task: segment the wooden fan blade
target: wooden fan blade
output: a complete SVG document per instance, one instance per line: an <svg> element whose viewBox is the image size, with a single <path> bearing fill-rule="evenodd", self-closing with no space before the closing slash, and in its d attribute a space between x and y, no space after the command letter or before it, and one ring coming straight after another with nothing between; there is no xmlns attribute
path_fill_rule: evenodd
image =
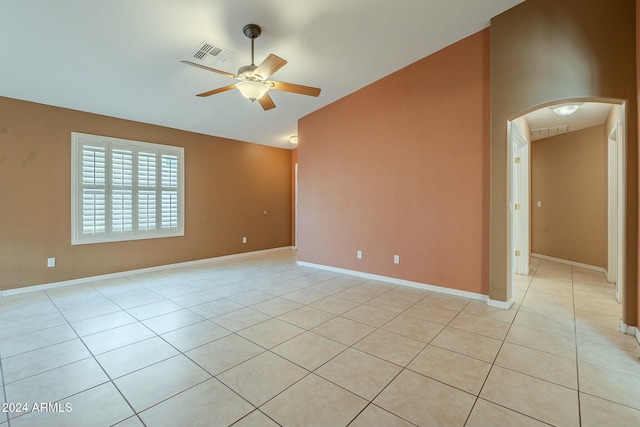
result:
<svg viewBox="0 0 640 427"><path fill-rule="evenodd" d="M206 92L199 94L195 96L201 97L205 97L213 95L219 93L234 89L235 87L235 84L219 88Z"/></svg>
<svg viewBox="0 0 640 427"><path fill-rule="evenodd" d="M257 68L253 73L259 75L263 79L267 79L273 74L285 65L287 61L271 53Z"/></svg>
<svg viewBox="0 0 640 427"><path fill-rule="evenodd" d="M260 98L258 100L262 107L265 111L268 110L275 108L275 105L272 99L267 92Z"/></svg>
<svg viewBox="0 0 640 427"><path fill-rule="evenodd" d="M275 81L271 81L274 85L273 89L288 92L316 97L320 95L321 89L312 87L295 84L283 82Z"/></svg>
<svg viewBox="0 0 640 427"><path fill-rule="evenodd" d="M183 59L182 63L189 65L209 71L211 71L231 78L235 78L235 75L230 73L213 68L200 64L189 61L184 61Z"/></svg>

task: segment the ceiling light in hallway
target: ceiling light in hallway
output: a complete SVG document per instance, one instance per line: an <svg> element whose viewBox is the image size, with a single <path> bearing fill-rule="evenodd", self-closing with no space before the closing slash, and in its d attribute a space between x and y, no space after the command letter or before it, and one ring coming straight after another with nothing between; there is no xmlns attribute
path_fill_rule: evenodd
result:
<svg viewBox="0 0 640 427"><path fill-rule="evenodd" d="M557 114L561 116L566 116L570 115L574 113L579 109L580 105L578 104L571 104L567 105L564 105L553 108L553 111Z"/></svg>

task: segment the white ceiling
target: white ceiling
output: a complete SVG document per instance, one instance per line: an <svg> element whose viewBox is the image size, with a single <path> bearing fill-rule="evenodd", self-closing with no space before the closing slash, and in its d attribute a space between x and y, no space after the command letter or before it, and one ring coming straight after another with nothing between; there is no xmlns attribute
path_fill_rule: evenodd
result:
<svg viewBox="0 0 640 427"><path fill-rule="evenodd" d="M277 147L292 148L287 136L297 132L297 120L314 111L487 26L492 17L518 4L523 0L111 0L0 0L0 96L4 96ZM235 90L199 99L194 94L235 83L227 77L182 64L180 60L189 59L204 40L235 53L218 68L235 74L240 66L250 64L250 41L241 31L248 22L262 26L262 34L256 41L256 64L272 52L289 62L272 79L322 88L319 98L274 91L270 93L278 108L268 111L245 99Z"/></svg>
<svg viewBox="0 0 640 427"><path fill-rule="evenodd" d="M612 109L612 104L606 103L590 102L580 103L580 108L574 113L568 116L561 116L556 114L553 110L557 105L542 108L531 112L524 116L528 123L531 130L531 140L533 141L557 135L563 133L571 132L605 123Z"/></svg>

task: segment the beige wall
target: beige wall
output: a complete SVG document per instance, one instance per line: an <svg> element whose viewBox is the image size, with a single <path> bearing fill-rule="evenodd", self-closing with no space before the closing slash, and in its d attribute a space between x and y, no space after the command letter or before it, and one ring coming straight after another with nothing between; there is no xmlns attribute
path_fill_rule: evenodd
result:
<svg viewBox="0 0 640 427"><path fill-rule="evenodd" d="M580 1L552 0L527 0L491 20L491 136L490 295L493 299L505 301L512 297L508 283L511 276L510 255L510 217L507 197L509 193L506 121L529 111L566 99L592 100L601 99L614 99L626 103L627 147L626 269L625 273L626 293L623 318L628 325L637 325L638 210L637 123L636 55L635 0L584 0Z"/></svg>
<svg viewBox="0 0 640 427"><path fill-rule="evenodd" d="M487 294L488 216L488 159L489 65L488 61L489 31L484 30L415 63L299 120L299 260L483 294ZM392 263L395 254L400 255L400 265ZM356 259L357 250L363 250L363 260Z"/></svg>
<svg viewBox="0 0 640 427"><path fill-rule="evenodd" d="M0 97L0 290L53 282L251 251L291 245L291 151L214 137ZM185 147L185 237L180 237L74 246L70 245L70 195L71 131ZM46 268L47 257L56 257L57 265L53 268ZM242 236L248 237L248 244L242 244Z"/></svg>
<svg viewBox="0 0 640 427"><path fill-rule="evenodd" d="M533 253L599 267L607 269L607 236L607 142L604 124L585 129L531 142L531 247ZM541 207L537 207L537 201L541 201Z"/></svg>

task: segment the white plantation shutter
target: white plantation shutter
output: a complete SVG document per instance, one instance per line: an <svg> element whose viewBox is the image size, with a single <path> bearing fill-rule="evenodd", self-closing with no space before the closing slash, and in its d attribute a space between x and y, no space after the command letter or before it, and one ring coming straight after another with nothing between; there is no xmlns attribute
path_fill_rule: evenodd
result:
<svg viewBox="0 0 640 427"><path fill-rule="evenodd" d="M178 220L178 161L177 156L171 155L162 155L162 160L161 164L162 172L161 184L162 198L162 202L161 207L162 215L161 228L172 228L177 226Z"/></svg>
<svg viewBox="0 0 640 427"><path fill-rule="evenodd" d="M183 214L184 187L183 180L183 148L76 133L72 133L72 244L91 243L184 235Z"/></svg>
<svg viewBox="0 0 640 427"><path fill-rule="evenodd" d="M100 234L104 234L106 221L106 200L105 196L106 190L106 151L104 147L99 147L89 145L82 147L81 162L81 170L82 190L81 207L82 229L83 233Z"/></svg>
<svg viewBox="0 0 640 427"><path fill-rule="evenodd" d="M138 152L138 228L141 230L156 230L156 165L157 157L155 153L143 152Z"/></svg>
<svg viewBox="0 0 640 427"><path fill-rule="evenodd" d="M132 150L122 149L112 149L111 156L112 174L111 213L112 231L117 232L124 232L131 231L133 227L132 183L133 179L133 154Z"/></svg>

